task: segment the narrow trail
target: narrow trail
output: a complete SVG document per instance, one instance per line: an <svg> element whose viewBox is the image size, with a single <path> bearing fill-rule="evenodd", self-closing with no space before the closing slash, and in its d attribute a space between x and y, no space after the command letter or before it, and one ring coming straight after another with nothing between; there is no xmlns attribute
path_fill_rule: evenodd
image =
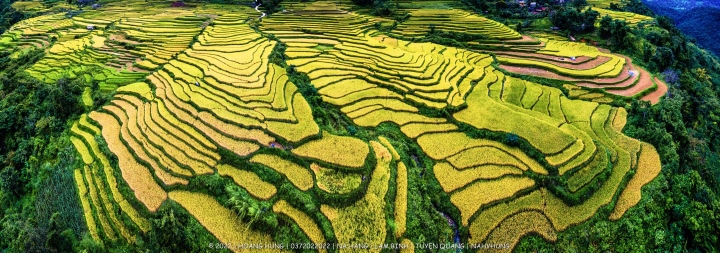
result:
<svg viewBox="0 0 720 253"><path fill-rule="evenodd" d="M261 19L263 18L268 15L264 12L261 12L259 9L259 7L263 4L258 3L255 8L256 11L260 13L262 13L262 14L259 18L259 20L263 20Z"/></svg>

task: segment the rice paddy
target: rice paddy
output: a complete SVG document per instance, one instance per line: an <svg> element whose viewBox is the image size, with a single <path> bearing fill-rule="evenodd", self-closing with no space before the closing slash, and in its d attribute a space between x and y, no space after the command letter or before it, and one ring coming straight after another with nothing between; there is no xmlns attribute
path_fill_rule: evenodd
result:
<svg viewBox="0 0 720 253"><path fill-rule="evenodd" d="M258 13L248 6L204 4L181 8L161 7L140 1L113 2L98 10L88 10L70 19L61 14L40 15L18 23L0 37L0 50L12 47L33 47L46 50L46 55L25 72L47 83L78 76L99 85L87 88L81 100L91 109L95 89L113 96L97 110L84 115L73 125L71 141L80 161L73 173L90 236L97 241L133 241L151 229L147 214L156 212L164 201L176 201L221 242L271 243L271 234L252 229L213 196L191 190L194 178L215 175L244 189L254 200L266 202L285 224L295 224L312 243L402 243L411 249L416 243L406 236L418 228L413 222L413 204L420 178L458 210L457 224L469 232L468 242L505 242L512 247L527 234L538 234L550 242L571 226L586 221L621 192L608 219L618 219L640 201L640 190L657 176L661 164L654 147L622 135L628 111L610 106L619 96L659 102L668 87L627 57L585 44L547 36L540 38L518 33L510 27L443 1L404 2L399 6L412 15L387 32L376 29L392 21L351 10L349 1L285 1L286 10L258 20ZM461 48L414 40L433 32L462 33L478 37ZM584 193L579 204L570 206L537 179L547 177L562 183L570 194ZM523 75L561 80L567 91L526 80ZM642 17L606 12L631 23L648 21ZM301 192L309 204L303 206L287 192ZM353 201L339 205L327 199L343 199L353 196ZM39 8L29 2L17 2L24 9ZM632 178L625 186L622 179L634 169ZM120 192L118 184L128 185L130 192ZM109 155L117 157L117 166L111 165Z"/></svg>

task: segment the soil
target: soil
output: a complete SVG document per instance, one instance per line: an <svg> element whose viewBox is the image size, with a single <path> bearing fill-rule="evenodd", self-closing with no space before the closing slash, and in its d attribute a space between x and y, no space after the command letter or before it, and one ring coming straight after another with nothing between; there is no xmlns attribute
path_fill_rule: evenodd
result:
<svg viewBox="0 0 720 253"><path fill-rule="evenodd" d="M642 97L642 100L645 100L650 102L650 103L654 105L658 103L659 102L661 97L662 97L667 93L668 87L666 84L656 77L654 79L658 87L657 90Z"/></svg>

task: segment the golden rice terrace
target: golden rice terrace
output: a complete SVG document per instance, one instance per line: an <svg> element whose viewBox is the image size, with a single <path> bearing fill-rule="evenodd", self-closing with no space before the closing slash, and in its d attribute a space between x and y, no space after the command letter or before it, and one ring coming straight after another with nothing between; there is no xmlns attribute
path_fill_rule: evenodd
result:
<svg viewBox="0 0 720 253"><path fill-rule="evenodd" d="M657 104L667 89L663 82L625 56L580 42L522 34L498 22L460 8L432 9L406 5L411 17L389 30L385 28L391 21L351 10L349 1L284 2L286 11L259 18L262 14L249 6L205 4L172 7L166 2L122 1L69 15L62 13L41 15L18 23L0 37L0 50L42 48L46 55L25 72L50 84L62 78L82 78L98 86L88 87L82 101L93 107L92 88L113 95L109 102L82 116L70 129L78 161L74 176L89 234L98 242L136 243L137 236L150 230L149 217L168 202L177 202L223 245L246 243L272 245L282 236L262 227L262 217L275 217L277 225L299 230L296 242L323 245L361 245L377 253L383 244L398 244L403 250L422 249L426 243L409 232L423 229L414 211L423 200L436 221L448 231L439 243L465 245L465 251L476 251L467 245L502 244L510 251L525 235L534 234L555 242L558 233L592 218L604 207L612 211L601 214L602 219L616 220L640 201L641 188L659 174L661 160L653 146L623 135L627 111L612 101L631 97ZM431 29L482 36L462 48L417 41ZM199 179L215 177L224 182L221 193L197 189ZM524 77L539 77L564 83L562 87L543 86ZM321 252L350 252L358 249L337 247L316 249ZM235 252L248 248L230 247Z"/></svg>

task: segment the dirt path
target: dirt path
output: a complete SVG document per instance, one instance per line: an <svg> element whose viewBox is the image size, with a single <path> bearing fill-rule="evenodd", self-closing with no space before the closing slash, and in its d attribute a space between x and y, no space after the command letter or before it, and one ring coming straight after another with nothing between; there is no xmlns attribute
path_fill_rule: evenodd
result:
<svg viewBox="0 0 720 253"><path fill-rule="evenodd" d="M558 63L572 64L576 65L585 63L597 59L590 57L586 56L582 56L576 57L576 60L574 61L567 57L562 57L543 54L537 53L525 53L509 51L500 51L484 50L482 52L493 53L499 56L508 56L517 57L525 59L531 58L534 59L538 59L548 61L552 61L553 64Z"/></svg>
<svg viewBox="0 0 720 253"><path fill-rule="evenodd" d="M538 45L543 44L544 46L544 43L543 43L537 39L530 36L524 35L523 34L521 39L511 40L507 40L501 41L507 44L513 44L518 43L523 44L527 42L539 42ZM530 45L529 43L528 45Z"/></svg>
<svg viewBox="0 0 720 253"><path fill-rule="evenodd" d="M126 38L124 34L110 34L109 39L113 41L122 42L135 45L140 44L140 42L129 40Z"/></svg>
<svg viewBox="0 0 720 253"><path fill-rule="evenodd" d="M642 97L642 100L650 101L649 102L654 105L658 103L659 102L661 97L662 97L667 93L668 87L666 84L656 77L655 76L654 80L658 87L657 90Z"/></svg>
<svg viewBox="0 0 720 253"><path fill-rule="evenodd" d="M618 76L611 78L576 78L560 75L551 71L538 68L510 66L511 65L500 64L500 67L510 72L521 74L531 75L563 81L578 82L578 85L587 86L592 86L594 85L608 87L623 87L619 83L625 83L632 78L629 71L633 70L632 59L625 57L626 63ZM630 82L631 85L634 82ZM624 85L628 86L629 84Z"/></svg>
<svg viewBox="0 0 720 253"><path fill-rule="evenodd" d="M627 89L619 90L605 90L609 93L629 97L638 94L647 89L651 88L654 84L652 80L652 76L645 70L641 68L636 68L639 72L639 79L637 83L633 86Z"/></svg>
<svg viewBox="0 0 720 253"><path fill-rule="evenodd" d="M538 58L532 60L534 61L547 63L559 67L568 69L581 70L587 70L595 68L603 64L612 59L611 57L603 56L598 56L597 58L578 64L571 61L567 58L561 58L553 57L553 60L537 59ZM517 59L527 59L527 57L507 56L503 55L502 57L506 58ZM561 60L558 59L567 59L568 60Z"/></svg>

